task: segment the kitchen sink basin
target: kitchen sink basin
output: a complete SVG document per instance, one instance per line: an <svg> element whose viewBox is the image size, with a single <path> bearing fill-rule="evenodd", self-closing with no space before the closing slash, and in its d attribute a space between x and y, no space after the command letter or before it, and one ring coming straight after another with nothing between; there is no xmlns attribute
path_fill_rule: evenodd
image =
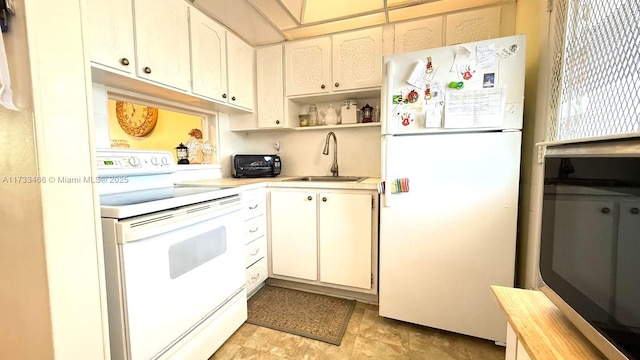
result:
<svg viewBox="0 0 640 360"><path fill-rule="evenodd" d="M297 181L318 182L359 182L367 178L365 177L343 176L307 176L303 177L298 177L285 180L283 181Z"/></svg>

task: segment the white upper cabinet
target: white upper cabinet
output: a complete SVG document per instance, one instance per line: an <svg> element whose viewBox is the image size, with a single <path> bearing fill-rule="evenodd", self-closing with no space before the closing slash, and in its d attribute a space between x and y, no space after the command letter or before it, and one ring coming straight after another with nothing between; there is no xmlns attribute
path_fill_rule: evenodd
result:
<svg viewBox="0 0 640 360"><path fill-rule="evenodd" d="M394 53L397 54L443 46L443 16L395 24L394 29L395 34L394 39Z"/></svg>
<svg viewBox="0 0 640 360"><path fill-rule="evenodd" d="M132 5L131 0L92 0L86 2L87 7L88 25L88 34L87 43L89 50L89 55L92 62L104 66L131 74L135 68L135 60L133 26Z"/></svg>
<svg viewBox="0 0 640 360"><path fill-rule="evenodd" d="M282 45L278 45L256 49L257 99L258 128L263 128L284 127L284 106L283 61L283 49Z"/></svg>
<svg viewBox="0 0 640 360"><path fill-rule="evenodd" d="M377 27L369 29L340 34L332 36L333 64L333 80L332 87L333 91L348 90L381 86L382 80L382 27Z"/></svg>
<svg viewBox="0 0 640 360"><path fill-rule="evenodd" d="M331 88L331 41L330 37L322 37L309 40L299 41L285 44L285 72L286 94L288 96L317 93L328 93Z"/></svg>
<svg viewBox="0 0 640 360"><path fill-rule="evenodd" d="M501 6L497 6L488 8L457 13L446 16L446 45L484 40L499 37L501 33Z"/></svg>
<svg viewBox="0 0 640 360"><path fill-rule="evenodd" d="M286 95L291 96L311 94L319 94L380 86L382 79L382 27L375 28L301 41L285 44L285 71Z"/></svg>
<svg viewBox="0 0 640 360"><path fill-rule="evenodd" d="M189 32L188 17L188 6L183 0L167 0L160 2L153 0L134 0L135 34L137 60L136 73L139 77L181 90L186 91L190 90Z"/></svg>
<svg viewBox="0 0 640 360"><path fill-rule="evenodd" d="M191 61L192 81L192 91L194 94L220 101L226 102L227 92L227 86L226 31L223 27L194 8L189 8L190 20Z"/></svg>
<svg viewBox="0 0 640 360"><path fill-rule="evenodd" d="M254 109L254 100L255 72L254 68L255 56L255 50L246 43L236 36L228 32L227 37L228 98L227 99L228 103L234 105L250 110Z"/></svg>

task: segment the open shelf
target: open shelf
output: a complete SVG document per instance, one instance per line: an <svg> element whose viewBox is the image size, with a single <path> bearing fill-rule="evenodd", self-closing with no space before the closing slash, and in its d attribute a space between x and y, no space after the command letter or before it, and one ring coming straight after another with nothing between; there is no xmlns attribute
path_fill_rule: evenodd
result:
<svg viewBox="0 0 640 360"><path fill-rule="evenodd" d="M349 124L327 125L310 126L302 127L292 128L293 130L300 131L310 131L317 130L336 129L353 128L366 127L380 127L380 122L373 122L369 123L361 123Z"/></svg>

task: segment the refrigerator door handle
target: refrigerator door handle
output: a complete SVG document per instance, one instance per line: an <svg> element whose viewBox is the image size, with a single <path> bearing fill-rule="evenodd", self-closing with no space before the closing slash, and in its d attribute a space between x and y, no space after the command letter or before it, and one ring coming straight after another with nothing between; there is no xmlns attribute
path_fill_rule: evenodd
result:
<svg viewBox="0 0 640 360"><path fill-rule="evenodd" d="M388 106L390 105L391 96L389 94L390 91L393 91L394 78L395 72L395 64L393 60L390 60L385 63L385 80L381 95L382 100L381 107L381 113L383 117L382 122L382 134L392 134L392 128L391 121L392 117L390 113L392 106Z"/></svg>
<svg viewBox="0 0 640 360"><path fill-rule="evenodd" d="M385 182L383 197L383 207L391 207L393 202L392 197L391 189L392 185L391 183L392 181L388 162L389 156L390 143L393 142L393 136L387 135L383 135L381 139L381 148L382 160L381 158L382 176L381 181Z"/></svg>

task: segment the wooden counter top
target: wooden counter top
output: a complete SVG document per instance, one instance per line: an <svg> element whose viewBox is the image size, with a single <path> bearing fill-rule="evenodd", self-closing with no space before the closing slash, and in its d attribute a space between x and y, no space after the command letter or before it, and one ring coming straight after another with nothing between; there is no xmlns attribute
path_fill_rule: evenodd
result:
<svg viewBox="0 0 640 360"><path fill-rule="evenodd" d="M606 359L579 331L541 291L496 286L492 286L492 290L498 302L505 313L508 321L530 357L535 360L566 359Z"/></svg>

